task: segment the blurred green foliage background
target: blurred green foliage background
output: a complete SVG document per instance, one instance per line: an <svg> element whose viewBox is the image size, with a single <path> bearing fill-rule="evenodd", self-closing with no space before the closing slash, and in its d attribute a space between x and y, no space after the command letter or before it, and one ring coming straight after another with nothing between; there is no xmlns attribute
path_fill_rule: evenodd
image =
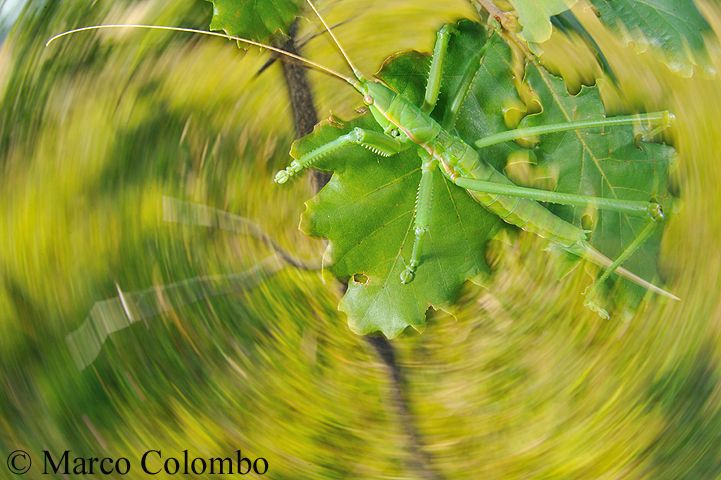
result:
<svg viewBox="0 0 721 480"><path fill-rule="evenodd" d="M212 12L210 3L145 1L85 2L28 1L0 49L0 389L0 452L22 448L31 452L72 450L78 455L136 456L151 447L175 456L185 449L204 456L231 454L235 449L269 459L269 478L412 478L402 420L395 415L387 372L367 343L352 334L336 309L340 290L329 276L288 269L252 290L209 298L112 334L92 366L79 372L72 360L64 338L83 323L96 302L117 296L116 283L126 293L199 276L247 271L271 253L263 242L219 230L165 223L162 214L162 195L198 202L254 219L293 254L310 262L323 258L323 242L305 237L295 228L312 187L302 180L282 189L271 184L272 173L287 162L293 127L279 64L255 77L268 56L253 50L243 54L230 42L183 34L120 30L80 34L44 48L45 39L63 30L98 23L150 23L206 29ZM700 73L689 79L673 73L650 53L636 54L588 19L618 73L621 88L601 84L610 112L630 106L672 110L679 118L670 136L680 153L673 180L682 200L671 216L664 241L661 269L681 304L649 303L607 322L585 309L579 293L591 278L582 267L558 281L559 266L535 237L499 238L491 255L496 272L483 287L469 287L452 313L435 312L423 336L410 334L396 342L400 363L407 373L409 399L431 463L445 478L628 478L709 479L721 477L721 388L718 384L721 323L720 236L721 169L718 164L721 133L715 120L721 101L717 78ZM347 0L320 4L331 22L353 19L337 31L363 71L374 72L388 54L408 48L429 51L441 23L477 13L463 0L431 2ZM591 56L579 42L557 36L545 47L544 63L564 74L571 91L597 74ZM360 103L354 93L311 71L319 113L349 117ZM306 56L340 68L338 55L323 37L303 49ZM301 19L301 37L318 31L310 17ZM717 30L721 14L708 4L703 10ZM714 42L709 49L717 69L721 58Z"/></svg>

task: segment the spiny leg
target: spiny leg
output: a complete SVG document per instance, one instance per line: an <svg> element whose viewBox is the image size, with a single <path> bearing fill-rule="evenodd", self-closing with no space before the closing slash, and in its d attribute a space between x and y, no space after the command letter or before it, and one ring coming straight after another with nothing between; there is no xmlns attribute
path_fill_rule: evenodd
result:
<svg viewBox="0 0 721 480"><path fill-rule="evenodd" d="M378 155L388 157L403 150L405 147L401 142L387 135L377 132L356 127L352 131L337 138L317 148L295 160L285 169L278 172L275 176L274 181L279 184L285 183L292 177L296 175L305 169L313 166L316 162L346 146L353 145L359 145Z"/></svg>
<svg viewBox="0 0 721 480"><path fill-rule="evenodd" d="M424 238L428 233L432 203L433 178L437 169L437 161L430 155L419 149L419 156L422 162L421 173L421 180L418 188L414 213L414 241L410 261L400 276L401 282L406 285L414 280L417 269L420 265L422 256ZM440 91L443 74L443 65L445 61L450 37L455 31L455 27L450 24L446 24L438 31L423 103L421 110L427 114L432 112L436 105Z"/></svg>
<svg viewBox="0 0 721 480"><path fill-rule="evenodd" d="M421 262L424 239L427 235L430 227L430 219L432 207L433 186L434 176L437 171L437 161L423 151L420 155L422 161L421 174L421 180L418 188L414 216L414 240L411 257L410 261L400 276L401 282L406 285L414 280L417 268L420 266Z"/></svg>
<svg viewBox="0 0 721 480"><path fill-rule="evenodd" d="M449 42L452 35L457 31L454 25L446 24L438 32L433 54L422 110L425 113L431 113L436 106L443 78L443 65L446 60ZM450 105L441 123L446 130L452 129L455 124L456 116L467 96L480 67L480 63L491 42L486 42L473 56L469 62L460 84L455 93L450 99Z"/></svg>
<svg viewBox="0 0 721 480"><path fill-rule="evenodd" d="M488 48L493 44L491 40L485 42L481 48L475 50L471 57L467 62L463 72L463 76L455 92L449 92L448 106L440 122L444 129L450 131L454 128L458 112L465 101L477 75L482 65L482 61ZM455 32L455 27L447 25L438 34L438 38L434 52L423 109L425 113L430 113L433 109L437 100L442 81L443 63L446 59L448 46L451 34ZM433 99L432 105L429 106L429 97ZM430 89L432 85L435 90Z"/></svg>
<svg viewBox="0 0 721 480"><path fill-rule="evenodd" d="M443 65L446 56L449 40L455 29L451 24L446 24L438 31L436 42L434 48L428 80L423 104L421 108L424 113L429 113L433 111L437 102L441 86L443 70Z"/></svg>
<svg viewBox="0 0 721 480"><path fill-rule="evenodd" d="M482 65L482 60L492 41L487 41L473 56L469 62L459 85L454 94L450 99L449 105L445 113L441 123L445 129L450 130L454 128L457 118L457 114L464 103L470 91Z"/></svg>

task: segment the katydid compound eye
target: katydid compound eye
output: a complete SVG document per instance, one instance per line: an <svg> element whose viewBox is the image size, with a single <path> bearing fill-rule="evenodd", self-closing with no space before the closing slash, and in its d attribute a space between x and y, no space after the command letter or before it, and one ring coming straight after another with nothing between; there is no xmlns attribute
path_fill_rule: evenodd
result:
<svg viewBox="0 0 721 480"><path fill-rule="evenodd" d="M373 98L369 95L367 95L363 97L363 101L368 105L372 105L374 102Z"/></svg>

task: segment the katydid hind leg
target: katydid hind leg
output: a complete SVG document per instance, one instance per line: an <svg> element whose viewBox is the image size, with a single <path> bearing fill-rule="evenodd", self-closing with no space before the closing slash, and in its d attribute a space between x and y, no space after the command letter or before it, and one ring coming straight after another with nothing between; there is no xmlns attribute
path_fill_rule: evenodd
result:
<svg viewBox="0 0 721 480"><path fill-rule="evenodd" d="M470 191L523 198L542 202L581 207L593 207L604 210L615 211L631 215L646 216L655 221L663 219L663 211L661 205L652 201L642 201L590 196L545 190L519 186L509 183L500 183L464 177L454 179L456 185Z"/></svg>
<svg viewBox="0 0 721 480"><path fill-rule="evenodd" d="M422 261L424 241L429 232L433 197L433 185L434 177L437 172L437 161L426 155L421 155L423 161L421 172L421 180L418 188L414 213L414 240L410 262L409 261L404 270L400 275L401 283L406 284L410 283L415 279L416 272Z"/></svg>
<svg viewBox="0 0 721 480"><path fill-rule="evenodd" d="M485 137L474 142L476 148L485 148L498 144L525 138L576 130L583 130L622 126L630 126L641 124L654 128L643 137L651 138L671 126L676 118L669 110L656 112L590 119L525 127L499 132Z"/></svg>
<svg viewBox="0 0 721 480"><path fill-rule="evenodd" d="M387 157L400 152L406 147L398 140L382 133L357 127L350 132L314 149L295 160L286 168L275 175L274 181L279 184L283 184L304 170L312 167L320 160L348 146L357 145L363 147L377 155Z"/></svg>

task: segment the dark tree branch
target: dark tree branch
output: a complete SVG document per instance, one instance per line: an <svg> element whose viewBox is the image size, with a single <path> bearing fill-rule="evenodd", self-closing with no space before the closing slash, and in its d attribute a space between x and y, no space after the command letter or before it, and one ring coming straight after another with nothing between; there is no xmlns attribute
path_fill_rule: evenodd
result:
<svg viewBox="0 0 721 480"><path fill-rule="evenodd" d="M314 103L312 91L308 81L306 68L296 63L283 60L282 65L291 103L297 137L301 137L311 133L318 122L318 116ZM289 29L289 37L282 46L283 49L295 54L299 54L295 41L298 25L297 19ZM314 170L312 175L314 190L319 191L330 179L330 173Z"/></svg>
<svg viewBox="0 0 721 480"><path fill-rule="evenodd" d="M366 340L373 348L383 363L388 373L393 405L405 435L410 456L409 466L419 478L426 480L441 480L442 478L433 468L428 460L429 456L425 453L421 436L415 425L414 417L411 411L402 369L397 362L394 346L384 337L368 336ZM296 133L298 137L311 133L319 119L314 104L312 91L308 82L306 69L296 63L283 60L282 65L291 103ZM289 30L289 37L280 47L292 53L299 54L296 44L297 20ZM317 192L330 180L330 173L313 171L313 188Z"/></svg>
<svg viewBox="0 0 721 480"><path fill-rule="evenodd" d="M441 480L442 476L435 471L429 460L430 456L425 452L423 439L417 428L414 416L410 409L410 403L407 393L407 388L402 369L397 361L394 347L385 336L366 336L366 340L374 348L386 367L390 380L392 400L406 439L410 455L409 465L419 478L426 480Z"/></svg>

